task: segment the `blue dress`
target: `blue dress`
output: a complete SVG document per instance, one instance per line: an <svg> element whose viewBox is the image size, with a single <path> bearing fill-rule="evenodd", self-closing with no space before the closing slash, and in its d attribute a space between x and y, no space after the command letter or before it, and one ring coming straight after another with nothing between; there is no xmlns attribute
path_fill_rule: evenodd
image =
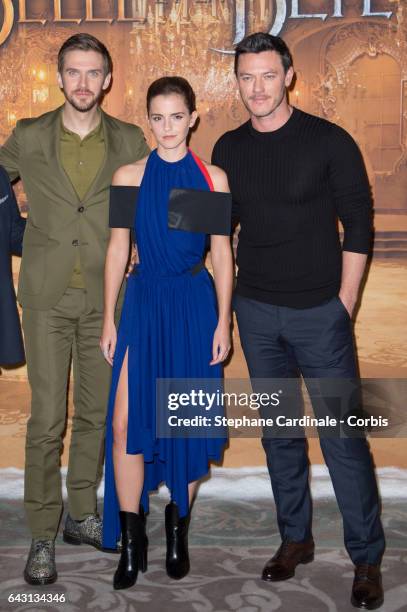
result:
<svg viewBox="0 0 407 612"><path fill-rule="evenodd" d="M168 199L172 188L211 190L202 162L189 150L185 157L176 162L166 162L154 150L149 156L138 195L135 228L136 239L140 262L136 273L128 278L115 352L107 420L105 464L105 486L103 532L103 546L114 549L120 536L119 507L115 487L112 452L112 425L115 397L123 360L128 349L128 383L129 387L127 453L144 455L145 479L141 500L144 510L148 512L148 492L156 489L161 482L165 482L171 492L172 499L178 504L181 518L189 512L188 483L199 479L209 471L209 460L220 460L226 442L226 438L155 438L155 392L156 378L221 378L222 369L220 365L211 366L213 334L217 325L217 302L212 280L205 268L193 276L190 270L203 259L206 242L206 234L168 229Z"/></svg>

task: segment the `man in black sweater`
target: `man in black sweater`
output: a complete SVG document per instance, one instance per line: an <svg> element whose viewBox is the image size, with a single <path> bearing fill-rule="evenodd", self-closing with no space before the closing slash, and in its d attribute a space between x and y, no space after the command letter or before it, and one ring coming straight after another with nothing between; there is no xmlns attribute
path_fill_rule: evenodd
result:
<svg viewBox="0 0 407 612"><path fill-rule="evenodd" d="M294 75L291 55L283 39L258 32L247 37L236 47L235 70L241 97L250 115L249 121L221 137L214 147L212 162L226 171L232 193L234 222L241 225L237 254L238 275L234 301L242 345L252 379L288 378L302 374L309 389L311 379L356 379L357 375L351 320L371 243L372 219L370 188L360 151L351 136L341 128L323 119L305 113L287 104L287 92ZM355 566L351 601L355 607L374 609L383 603L380 567L384 544L375 475L368 445L364 437L327 436L319 440L332 480L343 519L345 546ZM313 561L314 547L311 528L311 503L308 479L308 458L304 436L287 439L266 436L262 439L272 484L282 545L264 568L262 578L270 582L293 577L297 564ZM344 227L344 240L341 248L337 226L338 217Z"/></svg>

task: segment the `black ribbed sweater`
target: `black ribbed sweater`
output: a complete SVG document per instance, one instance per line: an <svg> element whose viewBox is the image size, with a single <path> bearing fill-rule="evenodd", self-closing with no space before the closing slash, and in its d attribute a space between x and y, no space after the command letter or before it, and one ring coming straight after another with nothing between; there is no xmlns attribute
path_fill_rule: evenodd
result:
<svg viewBox="0 0 407 612"><path fill-rule="evenodd" d="M267 303L298 308L312 307L338 294L341 280L342 250L338 234L337 219L341 220L344 230L343 250L366 254L370 250L372 221L370 189L362 157L356 143L346 131L332 123L294 108L292 115L282 127L272 132L260 132L254 129L250 120L235 130L226 133L216 142L212 156L212 163L224 169L227 174L233 199L234 222L241 225L237 254L238 275L236 291L243 296Z"/></svg>

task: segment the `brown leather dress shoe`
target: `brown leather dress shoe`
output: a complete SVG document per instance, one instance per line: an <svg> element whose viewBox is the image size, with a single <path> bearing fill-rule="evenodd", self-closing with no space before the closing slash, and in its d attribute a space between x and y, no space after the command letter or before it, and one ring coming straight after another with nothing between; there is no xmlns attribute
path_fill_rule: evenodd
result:
<svg viewBox="0 0 407 612"><path fill-rule="evenodd" d="M283 541L275 555L266 563L262 573L262 579L266 581L281 581L286 580L294 576L296 566L301 563L305 564L313 561L315 548L313 539L302 542L296 542L287 540Z"/></svg>
<svg viewBox="0 0 407 612"><path fill-rule="evenodd" d="M380 568L378 565L360 564L355 567L355 575L352 589L351 602L354 607L361 608L368 610L373 610L378 608L382 605L384 600Z"/></svg>

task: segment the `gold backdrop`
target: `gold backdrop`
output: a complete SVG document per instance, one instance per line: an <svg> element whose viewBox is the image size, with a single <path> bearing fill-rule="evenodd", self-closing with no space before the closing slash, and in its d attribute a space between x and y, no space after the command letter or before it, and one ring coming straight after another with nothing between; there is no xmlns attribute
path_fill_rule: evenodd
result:
<svg viewBox="0 0 407 612"><path fill-rule="evenodd" d="M357 140L364 154L375 195L377 212L407 213L407 174L405 149L407 140L407 4L405 0L238 0L234 3L230 0L0 0L0 18L3 25L0 34L0 138L5 139L18 118L40 115L63 102L56 80L56 58L59 47L68 36L79 31L88 31L103 40L111 52L114 62L114 84L103 105L107 111L123 119L141 124L145 128L145 92L150 82L163 74L180 74L189 79L197 94L201 125L193 139L193 146L204 156L209 157L213 143L224 130L233 128L246 119L246 114L239 101L232 69L234 43L246 33L258 30L280 32L293 52L297 78L291 97L292 103L309 112L326 117L348 129Z"/></svg>
<svg viewBox="0 0 407 612"><path fill-rule="evenodd" d="M407 80L407 0L156 0L0 0L0 142L5 139L19 118L40 115L63 102L56 80L56 56L62 41L77 31L88 31L102 40L110 50L114 61L113 87L104 100L104 110L118 117L141 125L152 145L145 117L145 94L150 81L165 74L177 74L187 77L196 91L201 123L190 144L198 154L209 160L213 144L224 131L235 128L248 117L238 98L233 71L232 45L248 33L260 30L282 35L293 52L297 78L290 95L291 103L306 111L322 116L343 126L355 137L364 155L375 199L375 247L355 327L361 371L364 376L407 377ZM237 334L235 330L235 355L225 372L227 376L244 376L246 372ZM26 379L25 367L2 372L0 380ZM16 185L17 195L23 211L27 205L21 185ZM19 262L15 259L13 269L17 281ZM17 429L21 437L23 419Z"/></svg>

